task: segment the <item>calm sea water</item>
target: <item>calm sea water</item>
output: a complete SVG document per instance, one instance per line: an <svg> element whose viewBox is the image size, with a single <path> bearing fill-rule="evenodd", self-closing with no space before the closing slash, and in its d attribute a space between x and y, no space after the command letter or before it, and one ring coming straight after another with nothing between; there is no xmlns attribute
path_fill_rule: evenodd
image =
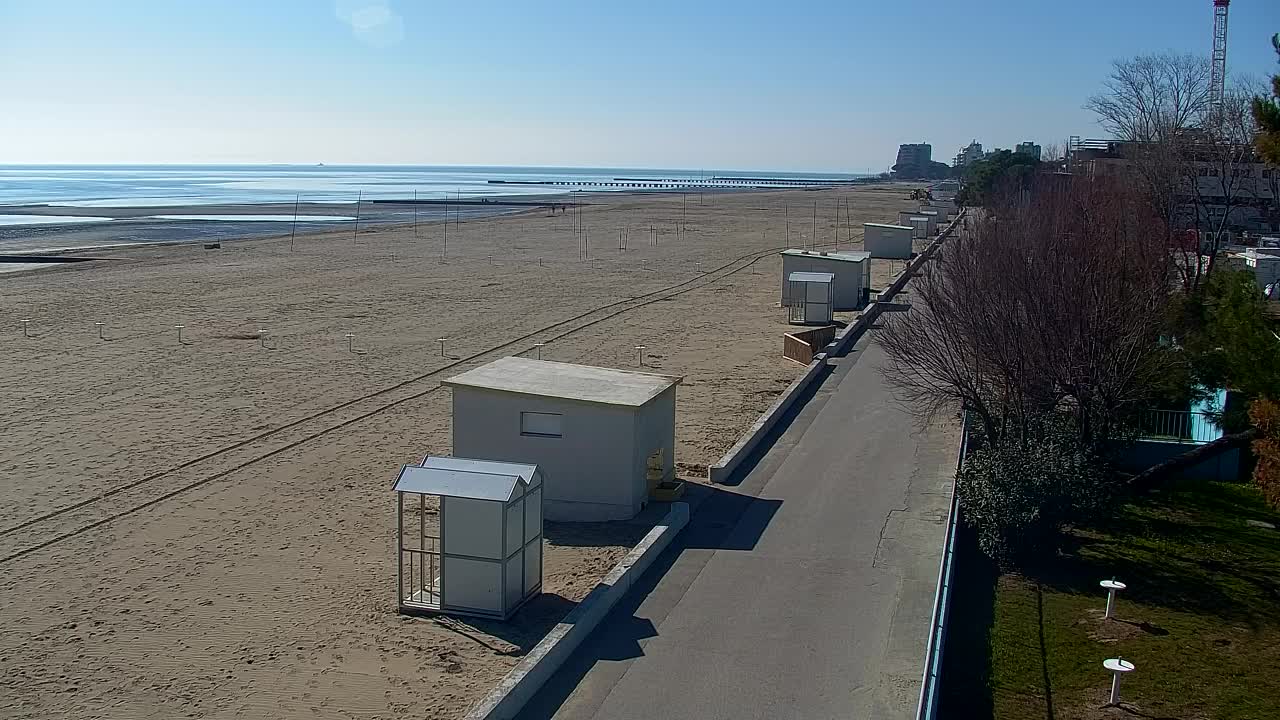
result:
<svg viewBox="0 0 1280 720"><path fill-rule="evenodd" d="M488 180L520 181L583 180L605 181L620 177L654 178L743 177L819 177L850 180L860 175L658 169L592 168L522 168L518 167L229 165L225 166L0 166L0 205L39 204L77 208L220 204L292 203L299 194L303 201L353 203L361 196L366 199L410 198L416 190L419 198L472 197L566 193L570 188L529 185L493 185Z"/></svg>
<svg viewBox="0 0 1280 720"><path fill-rule="evenodd" d="M515 195L553 195L569 193L571 187L530 184L490 184L490 179L514 183L608 181L618 178L677 179L743 177L855 179L862 176L798 173L698 171L664 169L399 166L302 166L292 165L160 166L0 166L0 255L19 255L162 242L192 242L254 238L287 232L294 217L275 208L249 214L190 213L176 209L182 206L245 205L303 202L344 204L341 209L304 207L296 226L303 233L354 221L357 199L401 199L490 198ZM413 209L402 206L362 206L361 224L408 223L416 216ZM470 206L462 214L472 217L509 212L511 208ZM20 205L47 205L58 213L58 218L23 213ZM418 214L426 220L441 214L442 207L423 207ZM154 210L134 214L129 208L173 207L169 214ZM0 275L26 267L0 262Z"/></svg>

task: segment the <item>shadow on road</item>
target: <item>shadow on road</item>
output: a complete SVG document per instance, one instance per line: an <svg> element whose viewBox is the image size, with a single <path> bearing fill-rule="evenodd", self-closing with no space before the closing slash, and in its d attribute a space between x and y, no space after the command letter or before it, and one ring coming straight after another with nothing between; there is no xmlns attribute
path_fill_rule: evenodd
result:
<svg viewBox="0 0 1280 720"><path fill-rule="evenodd" d="M719 550L748 551L754 548L782 504L781 500L761 499L713 486L700 485L690 489L690 500L697 503L697 511L686 528L644 574L595 631L530 701L518 717L525 720L553 717L592 668L601 661L623 661L643 656L643 642L659 635L652 619L635 615L637 610L687 550Z"/></svg>

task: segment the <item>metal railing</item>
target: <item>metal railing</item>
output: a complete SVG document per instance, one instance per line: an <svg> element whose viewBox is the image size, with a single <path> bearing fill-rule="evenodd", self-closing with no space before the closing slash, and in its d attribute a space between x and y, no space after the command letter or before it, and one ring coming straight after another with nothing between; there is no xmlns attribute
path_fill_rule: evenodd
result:
<svg viewBox="0 0 1280 720"><path fill-rule="evenodd" d="M1222 437L1223 432L1214 420L1214 416L1208 413L1197 411L1165 410L1148 410L1143 413L1138 422L1138 434L1141 439L1158 440L1192 443L1207 443Z"/></svg>
<svg viewBox="0 0 1280 720"><path fill-rule="evenodd" d="M921 689L917 707L917 720L935 720L938 711L943 654L949 622L949 616L954 577L954 559L956 538L960 512L958 492L953 484L952 500L948 516L947 527L932 615ZM969 436L967 414L962 420L962 436L956 464L957 474L968 451Z"/></svg>
<svg viewBox="0 0 1280 720"><path fill-rule="evenodd" d="M400 548L400 602L402 606L436 609L440 608L440 567L439 538L427 536L424 540L425 548Z"/></svg>

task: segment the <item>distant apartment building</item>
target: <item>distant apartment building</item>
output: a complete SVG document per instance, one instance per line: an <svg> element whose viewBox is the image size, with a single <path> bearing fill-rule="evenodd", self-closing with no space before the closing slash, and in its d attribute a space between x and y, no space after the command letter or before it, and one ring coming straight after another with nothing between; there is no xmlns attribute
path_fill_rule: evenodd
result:
<svg viewBox="0 0 1280 720"><path fill-rule="evenodd" d="M974 140L967 146L958 152L953 162L953 167L964 167L984 158L984 154L981 144Z"/></svg>
<svg viewBox="0 0 1280 720"><path fill-rule="evenodd" d="M1280 229L1280 171L1252 158L1250 150L1242 149L1238 161L1225 162L1220 159L1190 155L1184 166L1186 175L1181 192L1181 205L1175 221L1182 227L1218 226L1226 216L1225 229L1230 232L1265 232ZM1070 143L1066 166L1068 173L1092 176L1115 176L1133 171L1133 159L1142 148L1134 143L1106 140L1082 140L1074 137Z"/></svg>
<svg viewBox="0 0 1280 720"><path fill-rule="evenodd" d="M1017 143L1014 150L1015 154L1026 155L1030 156L1040 161L1042 154L1042 150L1041 146L1030 141Z"/></svg>
<svg viewBox="0 0 1280 720"><path fill-rule="evenodd" d="M901 175L910 176L923 175L931 163L931 145L927 143L917 143L913 144L903 144L899 146L895 168Z"/></svg>

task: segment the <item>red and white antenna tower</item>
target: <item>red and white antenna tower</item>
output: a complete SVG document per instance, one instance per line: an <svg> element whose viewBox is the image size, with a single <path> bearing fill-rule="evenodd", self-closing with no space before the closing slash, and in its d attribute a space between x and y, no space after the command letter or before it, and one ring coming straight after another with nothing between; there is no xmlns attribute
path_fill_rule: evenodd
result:
<svg viewBox="0 0 1280 720"><path fill-rule="evenodd" d="M1210 107L1214 118L1219 118L1223 110L1226 67L1227 35L1227 25L1229 0L1213 0L1214 16L1213 46L1210 85Z"/></svg>

